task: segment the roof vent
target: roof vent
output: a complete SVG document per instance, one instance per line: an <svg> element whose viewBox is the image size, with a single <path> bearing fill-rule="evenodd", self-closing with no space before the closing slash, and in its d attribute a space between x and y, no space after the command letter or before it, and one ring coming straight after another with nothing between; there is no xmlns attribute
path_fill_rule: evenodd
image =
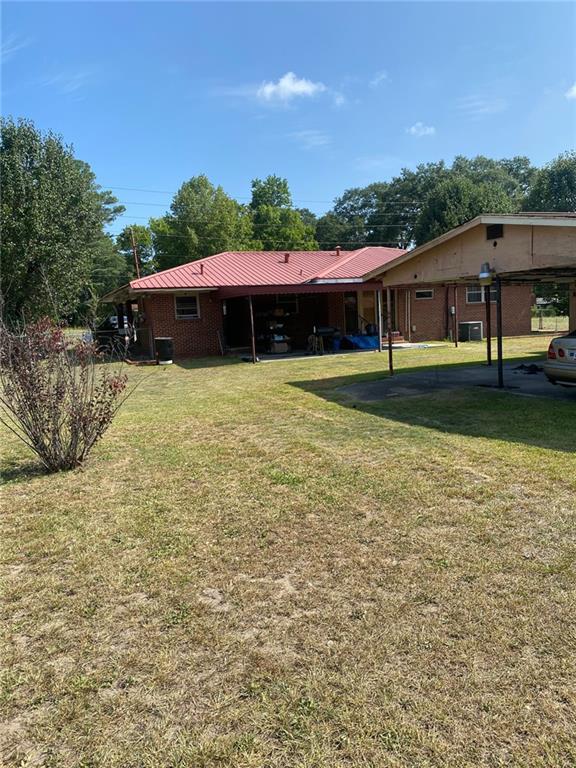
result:
<svg viewBox="0 0 576 768"><path fill-rule="evenodd" d="M284 255L284 263L289 263L289 255L290 255L287 251Z"/></svg>
<svg viewBox="0 0 576 768"><path fill-rule="evenodd" d="M341 246L339 245L337 245L335 251L336 249L336 256L339 257L340 257L341 253Z"/></svg>
<svg viewBox="0 0 576 768"><path fill-rule="evenodd" d="M204 264L201 262L199 266L201 276L202 274L203 276L204 268Z"/></svg>

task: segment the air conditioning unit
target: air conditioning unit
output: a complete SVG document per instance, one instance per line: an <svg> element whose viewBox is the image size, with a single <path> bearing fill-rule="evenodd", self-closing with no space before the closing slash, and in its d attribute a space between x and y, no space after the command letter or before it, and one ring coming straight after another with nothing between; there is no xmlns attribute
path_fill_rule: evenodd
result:
<svg viewBox="0 0 576 768"><path fill-rule="evenodd" d="M484 337L483 332L483 321L469 321L467 322L459 322L458 327L458 337L460 342L477 341L482 341Z"/></svg>

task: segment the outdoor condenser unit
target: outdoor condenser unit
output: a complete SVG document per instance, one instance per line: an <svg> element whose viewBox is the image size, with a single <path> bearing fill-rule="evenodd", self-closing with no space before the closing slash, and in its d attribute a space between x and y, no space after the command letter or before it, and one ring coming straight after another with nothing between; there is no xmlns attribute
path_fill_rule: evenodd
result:
<svg viewBox="0 0 576 768"><path fill-rule="evenodd" d="M483 341L483 325L482 321L468 321L466 322L459 322L458 327L459 331L458 335L459 341L463 342L472 341Z"/></svg>

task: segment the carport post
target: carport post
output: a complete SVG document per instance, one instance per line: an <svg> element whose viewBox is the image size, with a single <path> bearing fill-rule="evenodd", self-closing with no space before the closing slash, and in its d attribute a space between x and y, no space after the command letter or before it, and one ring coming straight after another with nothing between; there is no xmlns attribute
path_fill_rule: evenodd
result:
<svg viewBox="0 0 576 768"><path fill-rule="evenodd" d="M496 278L497 306L497 344L498 366L498 387L503 389L504 385L503 358L503 348L502 337L503 333L502 312L502 297L501 280L498 275Z"/></svg>
<svg viewBox="0 0 576 768"><path fill-rule="evenodd" d="M487 354L487 365L492 367L492 342L491 319L491 289L489 285L487 286L483 286L486 312L486 332Z"/></svg>
<svg viewBox="0 0 576 768"><path fill-rule="evenodd" d="M255 334L254 317L253 308L252 295L248 296L249 305L249 309L251 330L251 340L252 358L252 362L255 363L257 362L256 350L255 339Z"/></svg>
<svg viewBox="0 0 576 768"><path fill-rule="evenodd" d="M380 288L376 292L376 303L378 342L378 351L381 352L383 347L382 342L383 335L382 318L382 292Z"/></svg>
<svg viewBox="0 0 576 768"><path fill-rule="evenodd" d="M453 290L454 307L453 318L453 324L454 346L457 348L459 345L459 329L458 306L458 290L457 285L454 285Z"/></svg>
<svg viewBox="0 0 576 768"><path fill-rule="evenodd" d="M386 291L387 295L387 333L388 355L389 369L390 375L394 375L393 357L392 338L392 313L391 315L392 297L391 288L387 287Z"/></svg>

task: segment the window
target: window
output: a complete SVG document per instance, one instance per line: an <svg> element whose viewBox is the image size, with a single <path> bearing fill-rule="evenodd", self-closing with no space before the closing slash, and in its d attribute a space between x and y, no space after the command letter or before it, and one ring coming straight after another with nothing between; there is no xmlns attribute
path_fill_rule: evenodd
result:
<svg viewBox="0 0 576 768"><path fill-rule="evenodd" d="M190 296L176 296L175 301L175 313L177 319L194 319L199 318L199 304L197 295L192 295Z"/></svg>
<svg viewBox="0 0 576 768"><path fill-rule="evenodd" d="M299 310L298 296L294 294L281 294L276 296L276 300L277 306L282 308L285 314L297 314Z"/></svg>
<svg viewBox="0 0 576 768"><path fill-rule="evenodd" d="M503 224L492 224L486 226L486 240L493 240L498 239L503 237Z"/></svg>
<svg viewBox="0 0 576 768"><path fill-rule="evenodd" d="M485 302L485 291L490 290L490 302L496 302L497 298L497 293L495 285L488 287L484 287L477 285L479 286L468 286L466 289L466 303L471 304Z"/></svg>
<svg viewBox="0 0 576 768"><path fill-rule="evenodd" d="M415 291L415 297L418 301L418 299L434 299L434 289L419 289Z"/></svg>

